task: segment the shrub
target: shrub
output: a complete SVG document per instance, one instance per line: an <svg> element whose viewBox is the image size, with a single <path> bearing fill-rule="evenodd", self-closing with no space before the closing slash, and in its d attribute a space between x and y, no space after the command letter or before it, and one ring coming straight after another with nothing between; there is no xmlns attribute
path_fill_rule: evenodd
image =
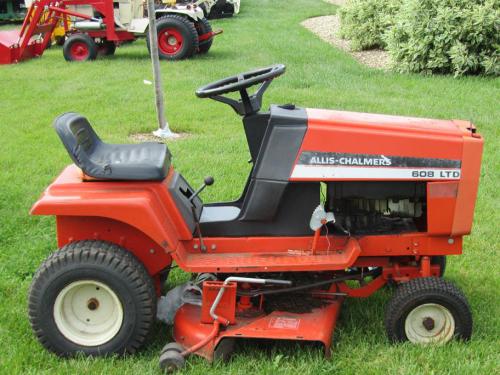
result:
<svg viewBox="0 0 500 375"><path fill-rule="evenodd" d="M394 16L401 5L402 0L348 0L347 4L340 9L341 28L340 33L342 37L351 41L351 47L355 50L383 47L385 46L384 34L393 24L395 18Z"/></svg>
<svg viewBox="0 0 500 375"><path fill-rule="evenodd" d="M456 76L467 74L477 74L500 75L500 1L496 0L404 0L396 16L397 20L385 34L384 38L396 70L403 72L452 73Z"/></svg>

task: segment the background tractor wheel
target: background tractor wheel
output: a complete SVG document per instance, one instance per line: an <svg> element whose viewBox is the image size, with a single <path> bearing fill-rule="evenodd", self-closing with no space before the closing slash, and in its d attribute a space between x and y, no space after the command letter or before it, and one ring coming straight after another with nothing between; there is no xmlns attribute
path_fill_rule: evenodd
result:
<svg viewBox="0 0 500 375"><path fill-rule="evenodd" d="M55 37L54 37L56 45L61 46L63 46L65 42L65 36L57 36Z"/></svg>
<svg viewBox="0 0 500 375"><path fill-rule="evenodd" d="M132 254L116 245L100 241L82 241L71 243L50 255L41 265L35 275L29 291L29 319L34 332L44 347L60 356L70 356L80 353L94 356L133 353L144 344L155 321L156 307L156 297L153 281L142 264Z"/></svg>
<svg viewBox="0 0 500 375"><path fill-rule="evenodd" d="M199 36L200 36L207 33L212 32L212 28L209 22L205 17L198 22L196 23L196 27L198 35ZM210 38L202 41L199 41L199 53L202 54L207 53L211 47L214 39L212 35Z"/></svg>
<svg viewBox="0 0 500 375"><path fill-rule="evenodd" d="M64 58L68 61L82 61L95 60L97 56L99 48L93 39L89 35L80 33L71 35L67 38L63 45L63 52Z"/></svg>
<svg viewBox="0 0 500 375"><path fill-rule="evenodd" d="M159 58L167 60L179 60L192 57L199 47L198 40L198 34L193 22L179 15L166 15L157 20L158 45L159 53ZM150 49L150 45L149 38L147 38L147 45L149 51Z"/></svg>
<svg viewBox="0 0 500 375"><path fill-rule="evenodd" d="M105 40L98 44L99 52L101 54L105 56L109 56L114 55L114 54L116 50L116 45L114 42L106 40Z"/></svg>
<svg viewBox="0 0 500 375"><path fill-rule="evenodd" d="M453 284L437 277L416 278L399 286L387 307L385 321L386 331L390 340L394 342L409 341L416 344L444 344L455 338L466 340L470 339L472 332L472 314L466 298L458 288Z"/></svg>

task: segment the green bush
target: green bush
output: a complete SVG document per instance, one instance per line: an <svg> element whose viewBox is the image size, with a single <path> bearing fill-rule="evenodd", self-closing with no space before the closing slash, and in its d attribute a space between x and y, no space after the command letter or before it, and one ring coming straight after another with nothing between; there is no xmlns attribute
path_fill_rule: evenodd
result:
<svg viewBox="0 0 500 375"><path fill-rule="evenodd" d="M468 74L500 75L500 0L351 0L340 10L341 24L341 36L350 40L352 48L356 50L378 47L386 49L390 54L396 70L402 72L451 73L457 76Z"/></svg>
<svg viewBox="0 0 500 375"><path fill-rule="evenodd" d="M351 47L355 50L367 49L379 47L385 47L384 33L392 26L395 18L394 15L398 10L403 0L348 0L345 6L340 9L341 28L340 33L342 37L351 41Z"/></svg>
<svg viewBox="0 0 500 375"><path fill-rule="evenodd" d="M496 0L404 0L393 25L385 34L386 47L392 58L396 70L403 72L445 73L452 73L456 76L468 74L500 75L500 2Z"/></svg>

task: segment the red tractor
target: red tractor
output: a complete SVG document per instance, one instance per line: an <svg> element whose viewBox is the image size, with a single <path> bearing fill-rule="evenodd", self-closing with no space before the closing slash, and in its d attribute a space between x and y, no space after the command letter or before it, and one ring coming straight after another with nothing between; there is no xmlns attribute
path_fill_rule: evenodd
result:
<svg viewBox="0 0 500 375"><path fill-rule="evenodd" d="M68 61L79 61L94 60L100 55L113 55L117 46L146 36L148 32L149 20L144 14L143 0L125 0L121 1L105 0L33 0L20 30L0 31L0 64L10 64L34 57L41 56L50 43L53 32L61 24L66 30L66 36L63 46L64 58ZM193 57L197 53L202 54L207 53L211 46L215 35L222 31L214 32L209 22L204 16L202 8L193 2L188 4L157 7L155 14L157 21L158 46L160 59L177 60ZM147 44L149 49L149 38Z"/></svg>
<svg viewBox="0 0 500 375"><path fill-rule="evenodd" d="M209 176L201 187L195 190L171 164L172 157L166 145L157 143L116 145L102 142L83 115L68 112L55 119L55 128L74 163L65 169L30 210L33 215L55 215L59 250L50 255L36 272L29 293L29 317L33 330L44 347L61 356L135 353L145 342L154 323L158 299L174 260L183 271L204 275L198 304L185 304L174 314L174 343L167 344L160 355L160 366L168 372L182 367L186 356L192 353L209 359L228 357L236 340L254 338L321 342L328 356L333 332L342 303L346 297L367 297L390 282L398 287L386 308L385 323L388 337L392 342L409 341L416 344L446 343L453 339L469 340L472 332L472 316L467 300L458 288L443 278L446 256L462 254L462 236L470 234L480 172L483 140L470 122L413 118L297 107L292 104L272 105L269 111L261 111L262 96L273 80L285 72L281 64L227 78L198 89L197 97L211 98L229 105L242 118L253 168L240 198L231 202L204 203L199 193L215 181ZM238 101L225 95L237 91L241 97ZM258 84L256 92L250 95L248 88Z"/></svg>

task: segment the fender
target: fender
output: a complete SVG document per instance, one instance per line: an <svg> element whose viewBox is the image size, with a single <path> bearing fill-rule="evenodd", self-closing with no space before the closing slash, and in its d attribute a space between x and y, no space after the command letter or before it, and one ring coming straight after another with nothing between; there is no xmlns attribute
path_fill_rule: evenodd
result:
<svg viewBox="0 0 500 375"><path fill-rule="evenodd" d="M45 191L31 209L31 215L57 215L58 243L60 247L71 241L86 239L97 239L113 241L124 247L132 245L134 252L144 263L152 275L170 262L170 253L176 249L180 240L190 240L192 236L168 191L168 186L174 172L173 167L164 181L83 181L81 169L71 164L60 175ZM146 251L164 254L163 261L155 263L143 258L150 256Z"/></svg>
<svg viewBox="0 0 500 375"><path fill-rule="evenodd" d="M156 18L160 18L164 15L172 14L176 14L184 16L195 22L200 20L204 18L203 10L199 7L196 8L196 10L188 9L184 6L179 5L174 8L170 7L169 8L157 9L155 13L156 14Z"/></svg>

